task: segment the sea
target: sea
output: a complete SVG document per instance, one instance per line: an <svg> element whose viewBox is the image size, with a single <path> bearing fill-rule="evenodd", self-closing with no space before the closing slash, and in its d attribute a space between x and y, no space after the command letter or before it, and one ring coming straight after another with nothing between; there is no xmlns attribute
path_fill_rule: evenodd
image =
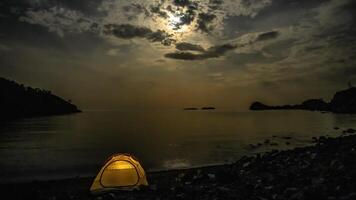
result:
<svg viewBox="0 0 356 200"><path fill-rule="evenodd" d="M243 156L269 151L275 149L282 150L311 145L312 137L325 136L335 137L341 135L343 130L350 128L356 129L356 115L350 115L304 111L248 111L244 112L228 110L195 110L189 111L171 109L167 110L85 110L81 113L66 115L31 118L26 118L10 121L0 122L0 182L17 182L95 176L108 157L117 153L129 153L138 158L146 171L155 171L196 167L229 163L233 163Z"/></svg>

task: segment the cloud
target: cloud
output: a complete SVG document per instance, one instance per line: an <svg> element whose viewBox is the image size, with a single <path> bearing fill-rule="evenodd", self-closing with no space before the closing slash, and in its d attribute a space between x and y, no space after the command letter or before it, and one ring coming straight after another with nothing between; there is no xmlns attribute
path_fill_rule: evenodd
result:
<svg viewBox="0 0 356 200"><path fill-rule="evenodd" d="M106 24L108 25L104 25L104 33L109 35L113 35L119 38L127 39L140 38L145 38L150 41L153 42L161 42L163 45L168 46L173 42L173 39L170 39L171 35L161 30L156 31L152 31L150 28L134 26L130 24Z"/></svg>
<svg viewBox="0 0 356 200"><path fill-rule="evenodd" d="M150 12L156 14L160 17L164 18L168 18L168 16L167 11L162 10L161 7L163 5L159 4L157 5L151 5L150 8Z"/></svg>
<svg viewBox="0 0 356 200"><path fill-rule="evenodd" d="M256 40L257 41L261 41L273 39L278 37L279 33L278 31L268 31L270 32L266 32L259 34Z"/></svg>
<svg viewBox="0 0 356 200"><path fill-rule="evenodd" d="M279 33L278 31L267 31L269 32L255 33L251 33L246 35L249 39L243 39L239 42L225 44L213 46L205 50L202 46L195 44L184 42L176 44L176 49L180 51L165 54L166 59L167 58L182 60L201 60L221 57L227 52L235 49L239 47L243 47L254 44L254 43L272 39L278 37ZM200 53L194 53L190 51L195 51ZM253 36L251 39L249 36Z"/></svg>
<svg viewBox="0 0 356 200"><path fill-rule="evenodd" d="M101 35L107 25L118 24L118 29L130 30L137 33L141 31L141 36L130 37L128 33L121 32L114 35L124 39L129 39L137 37L146 38L150 41L156 42L160 40L165 45L170 45L173 41L170 36L174 34L174 40L184 41L188 37L201 37L207 33L210 35L219 36L224 29L225 19L235 16L247 16L252 17L258 14L259 11L270 5L270 0L254 0L253 3L249 3L244 0L211 0L207 1L189 0L153 0L149 1L135 0L126 1L114 0L104 0L100 1L90 1L90 4L65 2L61 4L51 3L47 1L43 1L39 4L35 2L28 7L20 18L21 21L46 27L51 32L57 33L61 37L68 33L80 33L89 31ZM183 31L178 34L176 32L183 28L189 31ZM172 16L179 19L172 22Z"/></svg>
<svg viewBox="0 0 356 200"><path fill-rule="evenodd" d="M165 54L165 57L168 58L182 60L202 60L212 58L217 58L223 55L227 52L236 48L237 48L237 46L232 44L223 44L225 45L221 45L210 47L209 49L205 50L200 53L195 53L183 51L184 52L180 51Z"/></svg>
<svg viewBox="0 0 356 200"><path fill-rule="evenodd" d="M117 56L119 51L119 49L111 49L109 50L105 53L109 56Z"/></svg>
<svg viewBox="0 0 356 200"><path fill-rule="evenodd" d="M177 43L176 45L176 49L182 51L195 51L204 52L205 50L202 46L198 45L185 42L181 42L183 43Z"/></svg>
<svg viewBox="0 0 356 200"><path fill-rule="evenodd" d="M197 29L202 31L208 33L212 30L213 30L214 26L211 25L213 21L217 16L214 14L204 13L200 13L198 16L197 25Z"/></svg>
<svg viewBox="0 0 356 200"><path fill-rule="evenodd" d="M27 23L40 25L48 28L50 32L56 32L59 36L63 37L65 32L73 32L80 33L92 30L93 22L89 18L85 17L82 13L72 10L61 7L56 6L51 8L42 10L31 10L26 11L26 15L19 18L19 20Z"/></svg>

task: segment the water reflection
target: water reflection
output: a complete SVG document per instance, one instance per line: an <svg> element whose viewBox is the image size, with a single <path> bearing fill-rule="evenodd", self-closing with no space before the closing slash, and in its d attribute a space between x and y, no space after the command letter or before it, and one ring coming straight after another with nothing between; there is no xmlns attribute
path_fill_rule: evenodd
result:
<svg viewBox="0 0 356 200"><path fill-rule="evenodd" d="M336 131L332 128L336 126L343 128L356 128L356 117L352 115L321 114L317 112L295 111L238 112L225 111L88 111L80 114L26 119L2 123L0 127L0 155L2 159L0 166L0 178L41 178L61 176L94 175L106 158L114 153L123 152L128 152L138 157L146 169L161 169L202 165L229 162L237 159L242 155L277 148L290 148L296 146L306 145L312 136L340 134L341 130ZM248 148L251 143L263 142L267 138L273 136L289 136L293 138L289 146L284 139L276 137L277 146L263 145L259 148L255 149Z"/></svg>

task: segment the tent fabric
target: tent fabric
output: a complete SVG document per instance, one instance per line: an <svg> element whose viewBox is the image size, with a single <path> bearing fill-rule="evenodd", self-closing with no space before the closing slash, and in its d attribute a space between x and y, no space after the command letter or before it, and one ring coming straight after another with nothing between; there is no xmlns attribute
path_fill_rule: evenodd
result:
<svg viewBox="0 0 356 200"><path fill-rule="evenodd" d="M142 185L148 185L145 172L138 160L134 156L127 154L117 154L110 157L105 163L94 180L90 190L93 193L101 192L114 189L131 190L137 188Z"/></svg>

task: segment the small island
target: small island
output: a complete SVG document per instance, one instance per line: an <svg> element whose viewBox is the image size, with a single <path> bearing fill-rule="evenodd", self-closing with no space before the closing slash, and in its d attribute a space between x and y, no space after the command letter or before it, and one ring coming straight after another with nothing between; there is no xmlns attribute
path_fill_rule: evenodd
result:
<svg viewBox="0 0 356 200"><path fill-rule="evenodd" d="M194 107L188 107L186 108L182 109L184 110L198 110L198 108Z"/></svg>
<svg viewBox="0 0 356 200"><path fill-rule="evenodd" d="M55 115L75 113L81 112L76 106L69 101L67 101L53 94L49 91L37 88L27 87L22 84L19 84L13 81L0 77L0 92L1 96L0 101L0 106L1 112L0 119L3 120L18 118L23 117L34 117L51 115Z"/></svg>
<svg viewBox="0 0 356 200"><path fill-rule="evenodd" d="M355 114L356 112L356 87L350 87L349 89L343 90L335 93L335 94L330 102L326 102L322 99L310 99L305 101L300 104L293 105L271 106L262 103L257 101L251 104L250 110L302 110L319 111L323 111L336 113Z"/></svg>
<svg viewBox="0 0 356 200"><path fill-rule="evenodd" d="M202 107L201 110L215 110L217 108L213 107Z"/></svg>

